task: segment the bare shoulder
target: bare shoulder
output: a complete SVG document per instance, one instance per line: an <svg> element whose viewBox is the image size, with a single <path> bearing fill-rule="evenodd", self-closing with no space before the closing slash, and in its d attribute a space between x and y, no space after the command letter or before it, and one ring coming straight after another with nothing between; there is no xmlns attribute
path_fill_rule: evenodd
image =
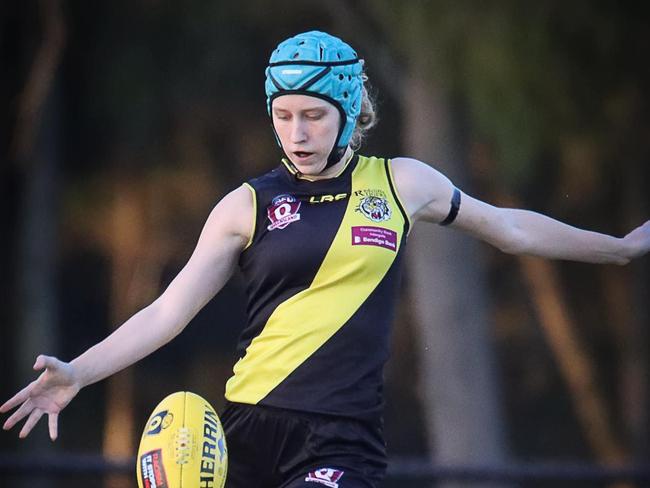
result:
<svg viewBox="0 0 650 488"><path fill-rule="evenodd" d="M399 157L391 159L391 165L397 191L402 199L408 213L413 221L422 220L430 222L440 222L445 218L449 210L449 203L454 187L450 180L443 174L431 166L413 158L403 157Z"/></svg>
<svg viewBox="0 0 650 488"><path fill-rule="evenodd" d="M255 216L254 213L254 203L252 191L246 184L241 186L225 195L215 206L210 214L205 225L203 233L207 236L213 235L226 236L236 238L242 242L242 249L248 242L252 234Z"/></svg>

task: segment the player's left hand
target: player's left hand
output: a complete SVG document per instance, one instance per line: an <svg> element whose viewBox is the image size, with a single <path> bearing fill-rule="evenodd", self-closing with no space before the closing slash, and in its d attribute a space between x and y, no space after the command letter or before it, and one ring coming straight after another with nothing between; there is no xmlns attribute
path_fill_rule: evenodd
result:
<svg viewBox="0 0 650 488"><path fill-rule="evenodd" d="M623 239L626 249L629 249L628 259L632 259L640 257L650 252L650 219L642 225L638 227L626 235Z"/></svg>

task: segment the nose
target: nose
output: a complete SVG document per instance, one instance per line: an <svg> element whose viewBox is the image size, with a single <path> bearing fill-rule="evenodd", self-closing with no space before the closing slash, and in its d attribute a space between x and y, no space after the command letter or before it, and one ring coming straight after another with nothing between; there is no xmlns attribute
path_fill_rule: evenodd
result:
<svg viewBox="0 0 650 488"><path fill-rule="evenodd" d="M301 119L300 117L294 117L292 121L290 134L291 142L295 144L299 143L303 143L307 141L308 136L305 123Z"/></svg>

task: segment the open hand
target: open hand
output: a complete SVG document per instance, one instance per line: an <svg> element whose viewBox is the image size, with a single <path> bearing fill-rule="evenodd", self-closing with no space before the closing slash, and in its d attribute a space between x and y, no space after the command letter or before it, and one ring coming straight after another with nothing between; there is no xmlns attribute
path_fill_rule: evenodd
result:
<svg viewBox="0 0 650 488"><path fill-rule="evenodd" d="M74 369L70 364L49 356L39 355L34 365L34 370L45 370L37 379L15 395L0 407L0 413L5 413L15 407L19 406L3 425L3 430L8 430L24 418L28 417L19 433L19 438L25 438L31 431L43 414L48 414L49 435L52 440L56 440L58 433L58 414L71 401L81 388L74 374Z"/></svg>

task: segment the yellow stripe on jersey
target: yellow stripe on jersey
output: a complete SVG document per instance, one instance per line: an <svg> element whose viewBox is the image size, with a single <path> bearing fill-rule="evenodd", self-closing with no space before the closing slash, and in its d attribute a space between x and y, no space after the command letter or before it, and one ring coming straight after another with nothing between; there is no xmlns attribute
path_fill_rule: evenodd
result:
<svg viewBox="0 0 650 488"><path fill-rule="evenodd" d="M233 377L226 384L226 399L235 402L255 404L262 400L297 368L306 361L342 327L362 305L386 274L399 251L405 222L389 186L384 159L360 157L357 165L352 174L352 190L345 213L332 244L310 286L279 305L270 316L261 333L251 341L244 356L235 364ZM391 217L375 223L358 208L362 202L368 203L372 196L382 198L387 202ZM396 236L394 249L378 245L353 245L353 226L364 237L384 233Z"/></svg>

